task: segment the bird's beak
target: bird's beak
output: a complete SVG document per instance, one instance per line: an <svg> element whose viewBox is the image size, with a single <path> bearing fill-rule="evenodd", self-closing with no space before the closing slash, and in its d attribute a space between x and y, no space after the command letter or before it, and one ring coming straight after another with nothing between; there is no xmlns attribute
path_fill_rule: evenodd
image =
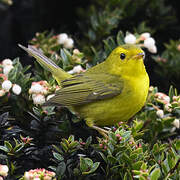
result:
<svg viewBox="0 0 180 180"><path fill-rule="evenodd" d="M138 53L136 56L136 59L140 59L143 58L144 60L145 56L145 53L144 52L140 52L142 53Z"/></svg>

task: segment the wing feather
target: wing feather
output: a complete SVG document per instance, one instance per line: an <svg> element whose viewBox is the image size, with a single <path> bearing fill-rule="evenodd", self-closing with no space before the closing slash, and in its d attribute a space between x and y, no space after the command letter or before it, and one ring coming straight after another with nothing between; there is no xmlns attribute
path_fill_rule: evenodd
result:
<svg viewBox="0 0 180 180"><path fill-rule="evenodd" d="M82 73L84 74L77 75L71 78L69 78L61 82L62 88L58 90L54 97L53 97L43 105L51 105L70 106L86 104L92 102L109 98L119 95L122 91L123 87L123 79L117 76L106 74L94 74L88 75L90 74Z"/></svg>

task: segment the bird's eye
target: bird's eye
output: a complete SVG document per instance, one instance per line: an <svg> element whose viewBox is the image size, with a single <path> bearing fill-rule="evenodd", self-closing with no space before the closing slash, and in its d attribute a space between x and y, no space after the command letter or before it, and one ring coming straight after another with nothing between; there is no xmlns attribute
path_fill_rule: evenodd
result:
<svg viewBox="0 0 180 180"><path fill-rule="evenodd" d="M123 53L120 54L120 59L123 60L125 59L126 55Z"/></svg>

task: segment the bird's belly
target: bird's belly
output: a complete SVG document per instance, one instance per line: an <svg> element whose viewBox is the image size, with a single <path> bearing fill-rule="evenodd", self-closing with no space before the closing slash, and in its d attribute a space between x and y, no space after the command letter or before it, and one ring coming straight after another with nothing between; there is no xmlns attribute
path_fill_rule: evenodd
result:
<svg viewBox="0 0 180 180"><path fill-rule="evenodd" d="M148 88L149 86L145 83L146 84L138 83L140 84L136 84L136 86L131 86L129 85L125 86L121 94L112 98L90 103L89 104L80 106L75 108L76 111L84 118L85 118L86 122L89 126L95 125L100 126L104 126L113 125L121 121L126 121L129 119L141 109L145 103L148 92Z"/></svg>

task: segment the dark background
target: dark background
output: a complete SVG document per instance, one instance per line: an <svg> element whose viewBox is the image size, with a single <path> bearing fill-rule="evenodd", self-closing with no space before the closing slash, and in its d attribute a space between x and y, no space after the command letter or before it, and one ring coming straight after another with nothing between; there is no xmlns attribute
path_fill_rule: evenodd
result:
<svg viewBox="0 0 180 180"><path fill-rule="evenodd" d="M45 0L14 0L13 5L8 7L5 5L0 5L0 59L7 58L7 57L14 58L18 56L22 53L17 46L18 43L23 43L21 44L27 43L28 40L32 39L36 32L41 32L47 30L53 30L58 33L63 32L63 31L74 35L78 35L78 29L77 22L79 17L78 17L76 12L78 7L82 7L87 8L89 2L81 0L74 0L76 1L70 0L63 1L55 0L51 1ZM173 38L179 38L179 32L171 27L168 29L164 29L164 32L161 32L161 37L165 40L170 37ZM179 21L180 18L180 8L176 3L176 1L169 1L168 4L172 5L177 15ZM144 16L140 13L142 12L138 12L137 11L137 20ZM127 30L129 27L128 23L127 23ZM168 30L171 29L171 31Z"/></svg>
<svg viewBox="0 0 180 180"><path fill-rule="evenodd" d="M9 6L0 4L0 60L7 58L12 58L20 57L21 61L23 65L32 63L32 60L16 45L20 43L27 46L28 41L34 37L36 32L42 32L46 30L51 31L53 30L55 34L65 32L72 35L74 39L82 38L86 38L83 34L79 28L78 23L87 23L85 18L82 22L82 17L78 16L77 10L80 7L87 9L88 7L93 1L76 0L68 0L64 1L56 0L51 1L47 0L14 0L13 5ZM163 47L163 42L169 42L170 39L179 39L180 35L180 8L175 1L165 1L167 5L171 6L172 10L170 13L174 13L177 18L177 22L166 22L170 25L164 28L156 31L156 33L152 36L157 40L158 46L158 54L161 54ZM119 30L126 31L126 30L131 31L134 27L134 25L148 18L148 13L144 10L149 7L147 5L140 9L137 9L136 15L133 19L129 18L119 24ZM150 63L148 69L151 79L152 84L156 86L160 84L163 80L158 79L153 73L153 69L155 65L153 61ZM148 24L151 28L160 26L163 21L163 16L161 19L157 17L155 12Z"/></svg>

